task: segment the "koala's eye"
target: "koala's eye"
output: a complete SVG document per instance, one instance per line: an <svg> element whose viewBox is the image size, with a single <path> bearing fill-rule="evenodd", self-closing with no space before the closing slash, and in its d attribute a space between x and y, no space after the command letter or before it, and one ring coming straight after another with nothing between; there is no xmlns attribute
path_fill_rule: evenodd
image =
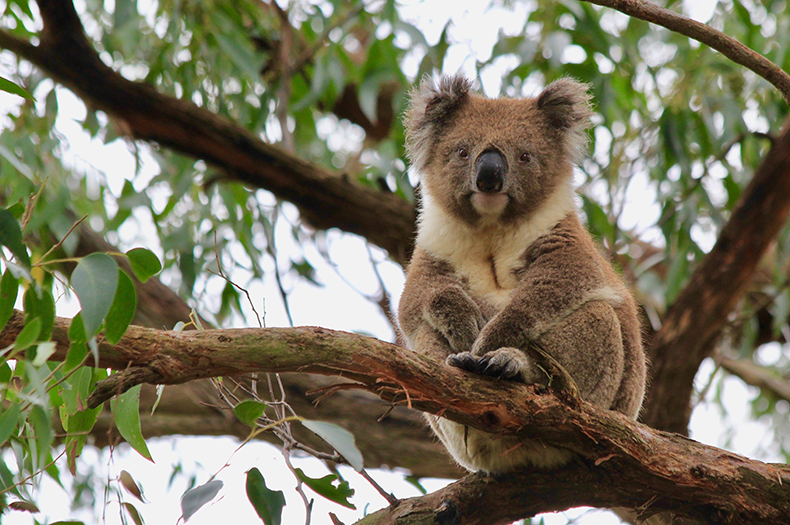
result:
<svg viewBox="0 0 790 525"><path fill-rule="evenodd" d="M520 157L519 160L520 163L524 163L525 164L531 162L532 156L529 152L523 152Z"/></svg>
<svg viewBox="0 0 790 525"><path fill-rule="evenodd" d="M458 156L463 159L468 159L469 155L468 150L464 147L460 147L458 151Z"/></svg>

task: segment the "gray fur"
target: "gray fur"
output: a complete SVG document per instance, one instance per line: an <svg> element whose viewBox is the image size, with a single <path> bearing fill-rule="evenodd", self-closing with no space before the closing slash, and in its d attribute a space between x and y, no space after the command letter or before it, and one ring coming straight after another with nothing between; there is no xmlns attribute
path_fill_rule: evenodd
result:
<svg viewBox="0 0 790 525"><path fill-rule="evenodd" d="M568 372L584 398L601 407L637 417L645 388L645 361L635 303L623 283L597 249L578 219L571 185L573 165L583 153L591 109L587 86L566 78L549 85L537 98L490 100L471 92L471 82L458 75L442 78L437 85L429 77L414 91L406 118L407 152L421 179L424 196L416 248L399 308L399 322L409 347L471 372L509 380L548 384L550 378L529 346L536 344ZM569 461L570 453L537 443L488 434L430 415L428 422L456 460L469 470L504 471L528 464L551 468ZM497 151L506 171L501 189L475 185L481 154Z"/></svg>

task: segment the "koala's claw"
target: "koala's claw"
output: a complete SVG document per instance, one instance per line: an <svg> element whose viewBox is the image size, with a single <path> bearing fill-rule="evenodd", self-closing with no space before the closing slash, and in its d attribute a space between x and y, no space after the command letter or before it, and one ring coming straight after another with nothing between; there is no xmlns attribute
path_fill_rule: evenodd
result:
<svg viewBox="0 0 790 525"><path fill-rule="evenodd" d="M447 357L446 362L448 365L459 368L466 371L476 373L481 373L480 371L479 357L475 356L469 352L461 352L456 354L452 354Z"/></svg>
<svg viewBox="0 0 790 525"><path fill-rule="evenodd" d="M451 355L446 360L447 364L471 372L501 379L523 381L525 368L528 364L526 356L520 350L511 348L502 348L480 356L475 355L470 352L463 352Z"/></svg>

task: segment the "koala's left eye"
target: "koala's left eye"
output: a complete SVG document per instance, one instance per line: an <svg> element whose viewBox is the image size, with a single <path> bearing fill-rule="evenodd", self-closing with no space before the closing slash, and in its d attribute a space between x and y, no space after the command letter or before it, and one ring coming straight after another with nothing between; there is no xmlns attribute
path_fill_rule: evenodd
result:
<svg viewBox="0 0 790 525"><path fill-rule="evenodd" d="M523 152L520 157L519 160L520 163L527 163L531 162L532 158L532 155L528 152Z"/></svg>

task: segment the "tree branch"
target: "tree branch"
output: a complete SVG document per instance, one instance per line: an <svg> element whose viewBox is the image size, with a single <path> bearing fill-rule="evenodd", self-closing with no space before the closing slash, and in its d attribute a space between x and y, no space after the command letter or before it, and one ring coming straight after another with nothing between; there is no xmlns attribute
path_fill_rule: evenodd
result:
<svg viewBox="0 0 790 525"><path fill-rule="evenodd" d="M739 359L723 358L720 366L730 373L738 377L747 384L754 386L767 391L778 398L790 401L790 381L783 378L770 369L765 367L760 366L749 360Z"/></svg>
<svg viewBox="0 0 790 525"><path fill-rule="evenodd" d="M453 523L505 523L540 512L559 510L582 505L640 508L643 516L668 511L707 522L734 523L777 523L790 520L790 466L764 464L636 423L617 413L601 410L562 391L547 393L533 386L472 376L395 345L358 335L312 327L171 332L131 327L117 346L99 342L101 367L148 370L169 385L198 378L266 371L274 372L297 371L340 376L390 402L444 415L448 418L489 432L518 435L569 449L579 456L578 461L557 472L527 472L494 478L474 475L429 496L408 500L365 519L367 523L392 523L406 515L421 515L427 518L423 523L447 523L448 513L458 518ZM56 346L54 361L66 358L68 319L56 318L53 336ZM0 346L11 344L23 326L23 315L17 311L0 337Z"/></svg>
<svg viewBox="0 0 790 525"><path fill-rule="evenodd" d="M63 85L76 92L90 104L116 118L131 137L165 145L180 153L207 161L231 177L251 185L265 189L297 206L303 218L318 229L337 228L360 235L387 251L395 261L405 264L410 254L416 214L412 205L391 193L376 191L352 182L346 175L338 175L311 164L294 155L266 143L245 129L190 102L162 95L148 85L127 80L104 64L99 58L85 34L71 2L67 0L38 0L44 24L39 46L33 46L0 30L0 47L10 49L46 72Z"/></svg>
<svg viewBox="0 0 790 525"><path fill-rule="evenodd" d="M689 401L693 390L693 379L703 359L711 355L723 328L728 322L728 315L743 295L760 261L786 223L790 209L790 122L788 122L742 195L712 250L695 269L688 283L664 317L662 327L652 340L649 352L653 365L653 376L648 392L648 399L641 420L652 427L686 434L691 410Z"/></svg>
<svg viewBox="0 0 790 525"><path fill-rule="evenodd" d="M709 26L644 0L582 0L600 6L612 8L632 17L658 25L698 41L718 51L734 62L749 69L772 84L783 96L786 102L790 103L790 76L778 66L763 56L731 37Z"/></svg>

